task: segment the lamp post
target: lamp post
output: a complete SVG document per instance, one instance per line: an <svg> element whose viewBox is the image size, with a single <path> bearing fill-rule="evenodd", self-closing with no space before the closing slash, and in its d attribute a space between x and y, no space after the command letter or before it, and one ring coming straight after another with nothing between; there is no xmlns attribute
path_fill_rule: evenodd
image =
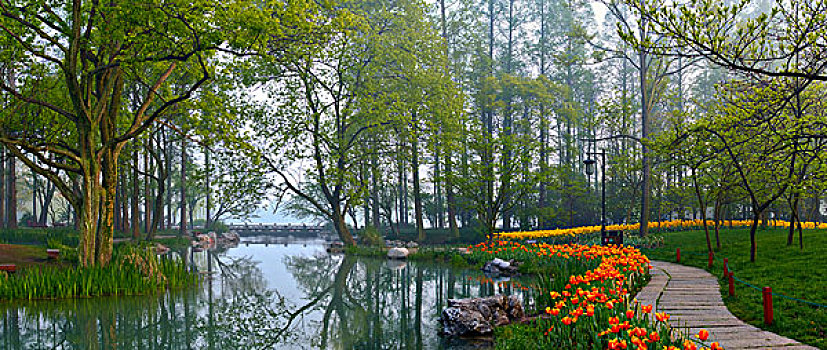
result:
<svg viewBox="0 0 827 350"><path fill-rule="evenodd" d="M598 152L586 152L587 156L600 156L601 158L600 162L602 175L601 192L602 201L601 206L601 244L605 244L606 238L606 194L605 190L606 176L605 167L606 163L605 158L605 150ZM583 161L586 167L585 172L590 176L594 174L596 161L590 158Z"/></svg>

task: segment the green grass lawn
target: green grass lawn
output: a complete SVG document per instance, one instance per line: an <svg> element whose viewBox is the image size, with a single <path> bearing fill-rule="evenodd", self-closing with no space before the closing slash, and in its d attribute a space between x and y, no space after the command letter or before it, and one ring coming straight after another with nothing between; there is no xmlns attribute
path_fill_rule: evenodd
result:
<svg viewBox="0 0 827 350"><path fill-rule="evenodd" d="M755 264L749 261L749 229L721 229L721 249L716 251L715 261L711 272L718 277L726 305L737 317L751 324L823 349L827 349L827 308L814 307L777 296L773 298L775 319L773 325L767 326L763 324L762 296L760 292L737 282L735 283L736 297L728 297L728 284L722 277L722 258L727 257L736 277L759 287L769 286L776 293L827 305L827 230L804 230L804 250L798 248L797 232L793 246L786 246L787 230L777 229L759 230L756 235L757 251ZM675 249L681 247L681 264L707 269L708 259L704 230L663 233L665 244L662 248L642 250L652 260L675 261ZM709 229L714 249L715 243L714 230Z"/></svg>

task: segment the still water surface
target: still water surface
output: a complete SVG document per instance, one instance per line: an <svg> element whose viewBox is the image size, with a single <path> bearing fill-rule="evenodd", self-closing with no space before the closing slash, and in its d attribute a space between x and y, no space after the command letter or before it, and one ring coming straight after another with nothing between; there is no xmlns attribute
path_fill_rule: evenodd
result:
<svg viewBox="0 0 827 350"><path fill-rule="evenodd" d="M476 270L452 268L444 264L401 262L327 254L319 240L275 245L254 244L197 253L181 252L190 263L207 277L199 286L154 296L120 297L48 301L1 303L0 349L367 349L456 349L478 347L476 343L438 336L439 316L448 299L515 293L529 300L529 292L517 286L530 282L514 280L502 285L485 282L485 276Z"/></svg>

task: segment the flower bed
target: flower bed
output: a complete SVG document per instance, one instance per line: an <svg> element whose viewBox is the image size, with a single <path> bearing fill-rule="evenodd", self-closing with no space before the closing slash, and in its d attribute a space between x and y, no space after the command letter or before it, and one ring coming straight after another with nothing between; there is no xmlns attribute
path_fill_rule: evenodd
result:
<svg viewBox="0 0 827 350"><path fill-rule="evenodd" d="M545 230L506 232L495 234L501 239L518 240L543 238L572 237L580 235L596 233L601 231L601 226L585 226L572 228ZM679 229L681 230L703 228L703 220L671 220L673 221L651 222L648 225L650 229ZM637 231L640 227L640 223L633 224L609 225L605 227L609 231ZM723 227L748 227L752 224L752 220L724 220L719 223ZM802 222L802 229L827 229L827 223ZM781 220L769 220L767 224L772 227L781 228L788 228L791 223ZM707 226L713 227L715 222L711 220L707 220Z"/></svg>
<svg viewBox="0 0 827 350"><path fill-rule="evenodd" d="M497 241L490 244L484 243L469 247L469 260L476 262L489 260L495 257L506 260L514 259L535 264L544 268L552 274L552 278L540 276L536 289L540 290L538 304L544 302L547 306L543 314L527 326L536 336L508 339L506 348L536 347L554 349L673 349L695 350L703 348L687 337L671 338L672 330L668 322L669 315L664 313L652 314L652 305L640 305L633 297L634 292L642 288L648 279L649 259L634 247L536 244L526 245L509 241ZM703 331L695 337L702 341L706 340L709 332ZM711 343L710 349L721 349L717 343Z"/></svg>

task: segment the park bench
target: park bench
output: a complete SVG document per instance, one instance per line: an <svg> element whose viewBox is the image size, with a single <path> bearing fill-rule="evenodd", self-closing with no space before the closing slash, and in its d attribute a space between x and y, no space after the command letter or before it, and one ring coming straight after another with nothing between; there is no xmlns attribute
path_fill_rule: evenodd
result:
<svg viewBox="0 0 827 350"><path fill-rule="evenodd" d="M15 273L16 271L16 265L14 264L0 264L0 271L2 271L10 273Z"/></svg>

